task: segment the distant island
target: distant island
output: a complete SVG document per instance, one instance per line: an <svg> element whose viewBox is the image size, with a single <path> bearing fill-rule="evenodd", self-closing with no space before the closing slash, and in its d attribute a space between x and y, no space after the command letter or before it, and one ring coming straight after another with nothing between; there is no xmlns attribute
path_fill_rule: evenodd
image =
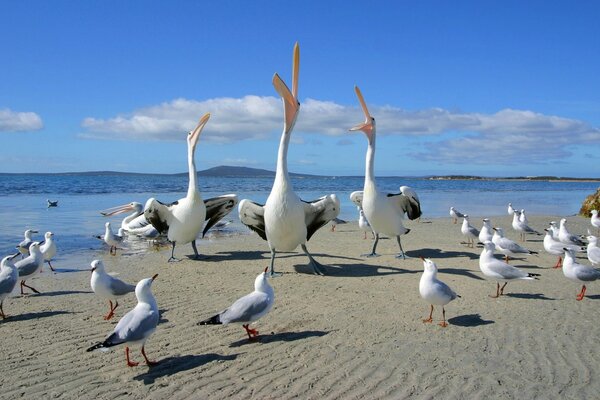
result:
<svg viewBox="0 0 600 400"><path fill-rule="evenodd" d="M545 176L499 177L488 177L469 175L433 175L431 176L415 176L397 177L402 178L433 180L490 180L499 181L503 180L524 181L577 181L600 182L600 178L585 178ZM275 171L255 168L235 166L218 166L196 172L198 176L225 177L275 177ZM151 176L161 175L162 176L187 176L188 172L171 174L121 172L117 171L89 171L87 172L43 173L0 173L0 176L17 175L62 175L85 176L119 176L128 175ZM316 175L296 173L290 173L290 176L297 178L326 178L334 176L332 175ZM381 176L381 178L394 178L394 176ZM358 177L356 176L347 176L350 177ZM342 175L334 175L337 177Z"/></svg>

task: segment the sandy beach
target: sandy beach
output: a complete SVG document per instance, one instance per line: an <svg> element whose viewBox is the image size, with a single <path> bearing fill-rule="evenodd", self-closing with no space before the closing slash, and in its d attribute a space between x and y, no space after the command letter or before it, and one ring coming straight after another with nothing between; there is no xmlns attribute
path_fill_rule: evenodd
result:
<svg viewBox="0 0 600 400"><path fill-rule="evenodd" d="M371 239L365 240L355 221L337 226L336 233L322 228L307 245L315 257L327 266L328 276L313 276L302 252L281 254L276 261L276 269L284 275L271 280L277 298L271 312L253 326L261 332L260 340L250 343L241 325L197 326L197 322L214 314L253 289L253 280L269 263L268 245L253 233L211 237L199 242L199 250L209 259L166 264L169 248L138 255L101 255L108 271L118 273L121 279L132 282L159 273L152 288L162 314L159 326L146 345L147 356L161 362L157 367L126 367L123 346L107 352L85 350L111 332L120 317L136 303L134 295L122 299L113 321L102 320L109 306L91 292L89 271L52 274L46 266L43 273L27 282L43 294L19 296L18 290L3 303L9 318L0 322L1 349L0 380L3 399L32 398L84 398L213 399L228 398L261 399L504 398L595 398L600 390L600 380L594 378L600 364L599 323L600 285L590 284L584 301L574 300L581 287L567 280L560 269L551 269L557 258L543 252L542 237L530 237L525 246L540 253L511 262L524 270L541 274L540 280L509 283L502 298L491 299L496 283L484 279L477 264L481 248L466 248L460 227L447 218L425 219L405 223L412 231L401 239L410 259L396 259L397 245L394 240L380 240L377 259L360 257L371 248ZM439 267L439 277L463 297L446 306L449 327L438 327L442 309L434 310L434 324L423 324L430 306L419 297L418 284L423 268L419 255L433 259ZM568 217L570 232L583 235L590 226L588 218ZM491 218L494 225L504 227L508 237L517 240L508 216ZM529 216L530 225L541 231L555 216ZM75 267L64 259L52 265L65 270ZM178 255L191 253L190 245L178 247ZM133 350L133 360L143 361L138 349ZM471 217L472 224L481 228L480 217ZM590 265L582 253L581 262Z"/></svg>

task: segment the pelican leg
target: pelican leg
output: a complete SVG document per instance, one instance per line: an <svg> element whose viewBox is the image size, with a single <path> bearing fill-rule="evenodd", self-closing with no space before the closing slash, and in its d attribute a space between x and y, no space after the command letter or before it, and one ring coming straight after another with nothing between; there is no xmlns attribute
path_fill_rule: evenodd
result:
<svg viewBox="0 0 600 400"><path fill-rule="evenodd" d="M379 235L377 232L375 235L375 239L373 245L371 253L366 254L362 254L361 256L366 257L376 257L379 255L377 254L376 253L376 249L379 239Z"/></svg>
<svg viewBox="0 0 600 400"><path fill-rule="evenodd" d="M301 247L302 249L309 259L309 263L313 269L314 273L317 275L325 275L325 271L322 265L315 260L308 251L305 244L302 244Z"/></svg>
<svg viewBox="0 0 600 400"><path fill-rule="evenodd" d="M196 246L196 240L193 240L191 243L191 245L194 251L194 256L190 258L192 258L196 260L202 259L202 258L199 253Z"/></svg>
<svg viewBox="0 0 600 400"><path fill-rule="evenodd" d="M176 242L172 242L172 250L171 255L167 262L177 262L181 261L181 260L174 257L175 245L176 247Z"/></svg>
<svg viewBox="0 0 600 400"><path fill-rule="evenodd" d="M406 259L406 256L403 250L401 243L400 235L399 235L397 236L396 236L398 244L400 249L400 253L395 257L398 258Z"/></svg>
<svg viewBox="0 0 600 400"><path fill-rule="evenodd" d="M4 319L7 317L4 312L3 309L3 301L4 300L0 301L0 318L1 316L3 320Z"/></svg>
<svg viewBox="0 0 600 400"><path fill-rule="evenodd" d="M430 313L428 318L426 319L422 319L423 323L431 323L433 319L432 320L433 309L434 311L434 307L431 303L430 308Z"/></svg>
<svg viewBox="0 0 600 400"><path fill-rule="evenodd" d="M273 277L282 276L282 273L276 273L274 270L274 264L276 252L274 249L271 249L271 253L270 270L270 276Z"/></svg>

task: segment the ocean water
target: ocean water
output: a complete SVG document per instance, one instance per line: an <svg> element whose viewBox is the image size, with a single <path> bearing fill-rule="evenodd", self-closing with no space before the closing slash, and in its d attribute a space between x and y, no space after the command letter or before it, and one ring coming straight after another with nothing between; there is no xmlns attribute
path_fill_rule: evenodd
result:
<svg viewBox="0 0 600 400"><path fill-rule="evenodd" d="M0 256L13 253L16 245L22 240L24 230L30 228L41 232L33 237L42 241L44 231L54 231L60 258L77 255L81 258L92 258L104 248L103 242L93 237L104 233L104 222L111 221L114 229L118 228L124 215L107 218L100 215L100 210L134 201L144 203L151 196L167 203L184 197L187 190L188 176L152 175L116 175L0 175ZM410 186L417 191L421 201L424 218L447 217L450 205L473 216L492 216L505 215L508 202L512 202L515 207L526 209L529 215L535 214L569 216L577 213L583 200L600 186L599 182L497 181L489 180L434 180L411 178L390 177L376 179L380 190L397 193L401 185ZM349 199L350 192L363 189L363 177L305 177L292 179L295 191L305 200L312 200L331 193L337 194L341 202L340 219L355 221L359 215ZM236 193L240 200L246 198L261 203L265 202L271 189L273 177L198 177L203 199L227 193ZM227 229L251 233L239 221L237 212L233 211L226 219L234 221ZM47 199L59 201L59 207L47 208Z"/></svg>

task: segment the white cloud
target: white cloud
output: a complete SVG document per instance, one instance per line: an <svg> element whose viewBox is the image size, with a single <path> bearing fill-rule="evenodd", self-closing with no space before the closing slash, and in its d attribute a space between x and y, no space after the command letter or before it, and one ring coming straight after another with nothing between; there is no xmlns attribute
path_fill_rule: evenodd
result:
<svg viewBox="0 0 600 400"><path fill-rule="evenodd" d="M0 109L0 132L7 132L28 131L39 130L43 128L43 123L41 118L35 112L18 112L7 109Z"/></svg>
<svg viewBox="0 0 600 400"><path fill-rule="evenodd" d="M505 109L493 114L455 112L439 108L426 109L413 111L391 106L371 106L370 113L377 118L378 135L427 136L428 140L424 151L409 153L412 157L440 163L489 163L502 164L516 162L544 162L570 155L568 148L573 145L598 145L600 141L600 130L581 121L522 110ZM277 137L281 131L283 120L281 100L273 97L246 96L242 98L218 98L201 101L178 99L107 119L86 118L82 124L86 131L82 136L90 138L140 140L183 140L184 134L194 127L199 117L211 111L211 118L203 133L203 140L226 143L247 140ZM358 105L346 106L329 101L306 99L302 104L293 140L298 143L307 143L298 133L313 133L334 136L348 135L348 128L361 122L364 117ZM441 140L431 141L437 135Z"/></svg>

